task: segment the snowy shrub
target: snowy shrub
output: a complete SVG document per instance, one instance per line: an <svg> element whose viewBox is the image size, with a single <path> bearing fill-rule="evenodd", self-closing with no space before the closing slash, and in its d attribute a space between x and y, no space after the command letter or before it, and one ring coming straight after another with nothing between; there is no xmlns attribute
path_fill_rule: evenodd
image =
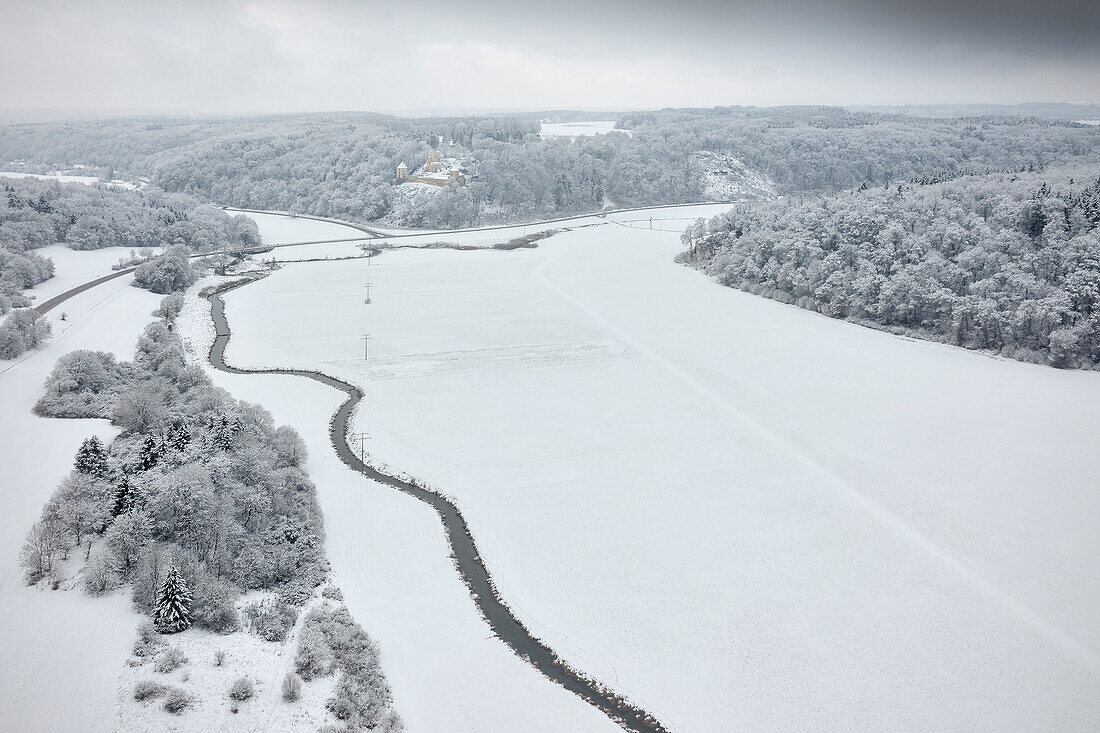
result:
<svg viewBox="0 0 1100 733"><path fill-rule="evenodd" d="M156 655L154 662L154 668L157 672L164 673L168 673L174 671L188 662L188 660L184 653L177 647L168 647Z"/></svg>
<svg viewBox="0 0 1100 733"><path fill-rule="evenodd" d="M236 605L238 591L231 583L208 572L201 565L195 567L193 596L191 613L194 625L221 634L230 633L240 628L240 620Z"/></svg>
<svg viewBox="0 0 1100 733"><path fill-rule="evenodd" d="M65 542L65 527L57 518L45 517L32 527L22 547L20 554L20 562L24 570L28 584L34 584L53 571L56 563L67 549Z"/></svg>
<svg viewBox="0 0 1100 733"><path fill-rule="evenodd" d="M133 698L138 701L145 701L157 698L163 695L167 692L167 686L160 683L148 680L143 680L135 684Z"/></svg>
<svg viewBox="0 0 1100 733"><path fill-rule="evenodd" d="M151 622L146 621L139 625L138 630L138 638L136 639L132 649L132 654L136 657L143 659L147 659L153 656L167 645L161 635L159 635Z"/></svg>
<svg viewBox="0 0 1100 733"><path fill-rule="evenodd" d="M184 297L182 293L174 293L163 298L153 315L164 319L169 322L173 322L181 311L184 304Z"/></svg>
<svg viewBox="0 0 1100 733"><path fill-rule="evenodd" d="M242 677L234 681L229 690L228 695L230 699L238 702L242 702L251 699L255 693L255 689L253 683L248 678Z"/></svg>
<svg viewBox="0 0 1100 733"><path fill-rule="evenodd" d="M250 631L268 641L275 642L280 642L284 641L297 620L298 611L295 607L277 599L266 599L261 601L253 602L244 608L244 612Z"/></svg>
<svg viewBox="0 0 1100 733"><path fill-rule="evenodd" d="M225 665L226 654L224 650L219 650L215 652L214 663L214 667L221 667Z"/></svg>
<svg viewBox="0 0 1100 733"><path fill-rule="evenodd" d="M178 715L192 705L192 698L184 691L178 688L172 688L167 691L163 705L163 709L167 712Z"/></svg>
<svg viewBox="0 0 1100 733"><path fill-rule="evenodd" d="M299 675L307 681L330 673L335 668L342 671L332 695L325 706L337 718L348 723L350 728L373 728L392 714L389 724L400 726L400 719L391 711L392 695L380 666L377 648L372 640L352 618L345 607L318 606L311 610L304 621L294 665Z"/></svg>
<svg viewBox="0 0 1100 733"><path fill-rule="evenodd" d="M288 672L285 676L282 683L282 697L285 702L295 702L300 698L302 686L302 681L300 677L293 672Z"/></svg>
<svg viewBox="0 0 1100 733"><path fill-rule="evenodd" d="M326 703L326 707L337 719L350 722L350 727L374 729L389 709L392 701L388 687L376 685L370 677L362 677L346 671L338 680L332 695Z"/></svg>
<svg viewBox="0 0 1100 733"><path fill-rule="evenodd" d="M322 597L336 601L343 601L343 595L341 589L337 586L330 584L324 587L322 591Z"/></svg>
<svg viewBox="0 0 1100 733"><path fill-rule="evenodd" d="M108 553L100 553L91 559L84 567L84 588L89 594L97 596L115 589L119 584L119 574L113 558Z"/></svg>
<svg viewBox="0 0 1100 733"><path fill-rule="evenodd" d="M279 590L279 600L287 604L298 607L304 606L314 595L313 588L304 584L297 582L291 582Z"/></svg>
<svg viewBox="0 0 1100 733"><path fill-rule="evenodd" d="M312 620L312 612L308 617L298 639L298 647L295 658L295 670L299 676L307 682L318 678L327 676L333 672L336 662L335 656L326 641L323 634Z"/></svg>

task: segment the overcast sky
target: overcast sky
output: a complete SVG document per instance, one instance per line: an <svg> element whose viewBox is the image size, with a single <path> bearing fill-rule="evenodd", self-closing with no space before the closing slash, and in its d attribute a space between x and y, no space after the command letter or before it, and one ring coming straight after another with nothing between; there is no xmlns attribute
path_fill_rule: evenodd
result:
<svg viewBox="0 0 1100 733"><path fill-rule="evenodd" d="M1096 0L1031 2L863 0L708 2L701 0L541 0L535 4L517 0L297 0L141 0L0 0L0 108L163 110L217 113L342 110L637 108L739 104L871 104L1057 101L1100 102L1100 3Z"/></svg>

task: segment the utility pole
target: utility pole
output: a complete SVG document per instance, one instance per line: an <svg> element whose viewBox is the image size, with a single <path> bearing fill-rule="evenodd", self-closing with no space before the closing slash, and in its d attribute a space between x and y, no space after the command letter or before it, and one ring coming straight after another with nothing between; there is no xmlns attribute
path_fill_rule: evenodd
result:
<svg viewBox="0 0 1100 733"><path fill-rule="evenodd" d="M366 285L366 293L365 304L369 304L373 301L371 301L370 293L371 283L367 282Z"/></svg>
<svg viewBox="0 0 1100 733"><path fill-rule="evenodd" d="M361 337L364 342L364 360L368 359L368 353L369 341L371 340L371 336L369 334L365 334Z"/></svg>
<svg viewBox="0 0 1100 733"><path fill-rule="evenodd" d="M349 436L352 442L357 441L359 442L359 456L361 463L365 464L365 442L371 438L367 432L356 432L358 433L353 433Z"/></svg>

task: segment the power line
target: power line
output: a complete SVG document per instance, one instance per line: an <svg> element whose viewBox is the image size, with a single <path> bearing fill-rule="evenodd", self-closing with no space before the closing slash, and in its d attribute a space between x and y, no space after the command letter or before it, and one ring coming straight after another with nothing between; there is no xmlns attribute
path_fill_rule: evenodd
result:
<svg viewBox="0 0 1100 733"><path fill-rule="evenodd" d="M349 434L349 439L354 442L355 441L359 441L359 457L361 462L366 466L365 455L365 445L367 440L370 440L370 435L365 432L357 432Z"/></svg>

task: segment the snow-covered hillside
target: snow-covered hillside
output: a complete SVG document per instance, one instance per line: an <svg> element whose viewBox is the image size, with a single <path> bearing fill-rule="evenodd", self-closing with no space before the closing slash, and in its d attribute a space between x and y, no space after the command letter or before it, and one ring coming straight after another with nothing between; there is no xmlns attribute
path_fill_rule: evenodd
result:
<svg viewBox="0 0 1100 733"><path fill-rule="evenodd" d="M773 182L766 176L745 166L738 158L731 154L700 151L692 154L692 160L702 172L704 192L707 199L725 201L748 199L770 199L776 197L776 190Z"/></svg>
<svg viewBox="0 0 1100 733"><path fill-rule="evenodd" d="M868 330L719 286L671 261L680 248L676 231L648 231L634 213L610 217L635 223L598 225L556 235L529 251L404 250L361 261L295 264L226 298L234 335L227 358L241 366L313 367L362 384L367 397L356 428L371 433L371 453L436 485L459 503L503 596L526 623L569 661L631 697L675 729L870 730L908 726L919 729L1092 729L1100 724L1100 553L1094 530L1100 518L1100 437L1092 427L1100 408L1100 376L1020 364ZM426 697L406 665L456 664L460 652L428 654L408 633L386 594L404 598L428 576L383 569L399 537L436 538L426 545L403 545L408 563L425 550L445 551L429 515L416 533L393 533L401 498L364 486L365 496L331 490L318 473L340 584L384 583L352 606L387 651L387 671L407 722L421 703L427 717L448 681ZM235 394L267 380L265 405L307 435L314 420L313 457L330 404L306 407L281 394L293 378L235 377ZM483 694L500 658L462 654ZM437 572L452 609L472 609L441 565ZM714 213L711 207L657 213L654 220ZM369 359L363 360L362 334L371 334ZM363 305L363 283L370 281L373 303Z"/></svg>

